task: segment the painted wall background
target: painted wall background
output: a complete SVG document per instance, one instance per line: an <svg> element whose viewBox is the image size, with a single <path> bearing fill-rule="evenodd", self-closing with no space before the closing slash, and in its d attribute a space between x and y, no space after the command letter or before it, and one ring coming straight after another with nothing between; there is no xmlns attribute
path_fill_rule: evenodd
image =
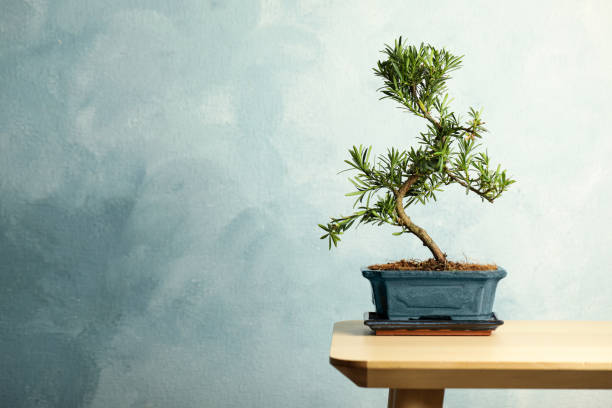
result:
<svg viewBox="0 0 612 408"><path fill-rule="evenodd" d="M417 242L366 227L358 234L347 234L339 250L329 253L315 225L350 208L345 177L336 175L351 144L372 144L378 152L389 146L408 146L423 123L376 99L379 82L370 72L383 45L401 34L414 43L427 42L465 55L464 66L449 84L458 111L483 105L490 132L485 141L493 160L501 162L519 181L494 207L451 187L431 209L415 208L412 214L452 257L498 262L511 273L499 286L496 311L504 319L609 319L612 307L609 249L612 238L611 138L608 121L612 106L612 6L607 2L435 2L232 1L0 1L0 405L4 407L384 407L386 391L357 389L327 363L332 322L359 318L371 308L367 283L359 274L359 266L377 261L428 256ZM495 407L611 407L612 393L604 391L449 390L447 406Z"/></svg>

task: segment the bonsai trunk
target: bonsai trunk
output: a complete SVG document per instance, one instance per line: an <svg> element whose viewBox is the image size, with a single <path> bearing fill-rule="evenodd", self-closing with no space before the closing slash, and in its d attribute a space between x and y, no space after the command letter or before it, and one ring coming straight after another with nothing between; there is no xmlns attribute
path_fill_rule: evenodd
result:
<svg viewBox="0 0 612 408"><path fill-rule="evenodd" d="M424 229L414 224L404 211L403 200L412 185L419 180L419 175L415 174L411 176L407 180L396 193L396 211L401 225L402 225L419 238L422 242L431 252L437 261L446 263L446 256Z"/></svg>

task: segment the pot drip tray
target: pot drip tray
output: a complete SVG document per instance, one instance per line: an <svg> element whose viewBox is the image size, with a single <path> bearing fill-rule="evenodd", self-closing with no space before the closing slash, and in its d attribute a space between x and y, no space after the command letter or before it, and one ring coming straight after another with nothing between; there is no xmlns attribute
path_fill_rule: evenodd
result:
<svg viewBox="0 0 612 408"><path fill-rule="evenodd" d="M365 317L364 324L374 331L376 335L393 336L489 336L491 332L504 323L502 320L498 320L494 312L489 319L483 320L453 320L447 317L435 317L405 320L391 320L382 318L374 312L366 312Z"/></svg>

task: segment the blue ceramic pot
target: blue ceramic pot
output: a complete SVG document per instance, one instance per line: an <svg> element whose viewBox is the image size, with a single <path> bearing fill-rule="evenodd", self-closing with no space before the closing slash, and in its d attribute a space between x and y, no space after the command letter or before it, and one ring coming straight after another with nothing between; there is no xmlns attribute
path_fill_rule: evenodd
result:
<svg viewBox="0 0 612 408"><path fill-rule="evenodd" d="M361 272L371 283L373 291L373 300L378 316L392 320L417 319L423 317L449 317L454 320L487 320L491 316L496 287L499 280L506 276L507 272L502 268L489 271L448 271L396 270L372 270L365 268Z"/></svg>

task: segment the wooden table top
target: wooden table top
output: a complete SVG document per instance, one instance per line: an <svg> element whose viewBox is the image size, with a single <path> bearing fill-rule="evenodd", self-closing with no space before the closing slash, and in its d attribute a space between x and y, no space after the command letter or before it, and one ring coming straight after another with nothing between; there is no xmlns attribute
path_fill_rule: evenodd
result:
<svg viewBox="0 0 612 408"><path fill-rule="evenodd" d="M489 337L447 336L376 336L360 321L345 321L334 324L329 362L359 386L372 387L426 389L453 388L587 388L612 389L612 322L564 321L507 321Z"/></svg>

